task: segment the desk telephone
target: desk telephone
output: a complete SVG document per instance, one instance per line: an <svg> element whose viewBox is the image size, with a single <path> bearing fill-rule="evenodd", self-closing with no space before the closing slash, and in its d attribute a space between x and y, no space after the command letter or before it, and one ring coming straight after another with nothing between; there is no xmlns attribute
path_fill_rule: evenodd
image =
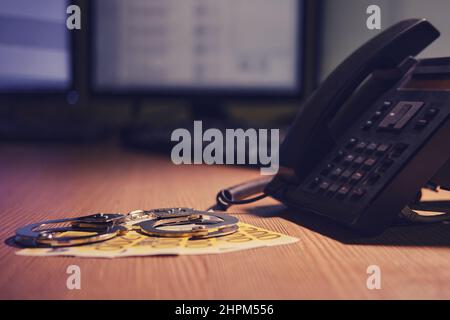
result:
<svg viewBox="0 0 450 320"><path fill-rule="evenodd" d="M290 206L328 217L366 234L378 234L391 224L401 211L410 204L414 203L422 187L432 185L450 189L450 58L417 59L413 58L441 35L433 25L424 19L410 19L398 23L377 36L358 49L340 65L306 101L289 130L280 150L281 171L272 179L262 179L220 191L218 198L218 207L223 209L232 204L248 203L266 196L270 196ZM254 199L248 199L249 194L264 193ZM439 211L450 213L447 205Z"/></svg>

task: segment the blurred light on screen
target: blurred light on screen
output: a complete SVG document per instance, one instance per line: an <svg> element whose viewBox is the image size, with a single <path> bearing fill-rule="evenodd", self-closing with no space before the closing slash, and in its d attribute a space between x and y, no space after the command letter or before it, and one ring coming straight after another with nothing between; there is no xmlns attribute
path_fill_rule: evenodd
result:
<svg viewBox="0 0 450 320"><path fill-rule="evenodd" d="M69 32L66 27L66 15L67 1L63 0L0 0L0 91L6 91L39 90L43 89L60 90L67 88L70 84L70 65Z"/></svg>
<svg viewBox="0 0 450 320"><path fill-rule="evenodd" d="M94 82L95 89L106 90L187 89L237 89L244 90L265 89L293 91L298 89L300 85L298 76L299 46L298 40L299 36L301 1L296 0L123 0L96 0L94 14L94 55L95 59Z"/></svg>

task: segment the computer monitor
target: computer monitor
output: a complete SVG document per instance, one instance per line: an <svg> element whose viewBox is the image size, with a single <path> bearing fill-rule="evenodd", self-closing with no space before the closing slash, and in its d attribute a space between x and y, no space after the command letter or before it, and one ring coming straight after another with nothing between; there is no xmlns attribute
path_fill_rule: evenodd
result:
<svg viewBox="0 0 450 320"><path fill-rule="evenodd" d="M100 93L180 97L193 96L230 96L234 97L257 96L298 97L303 89L302 67L304 30L304 1L299 0L96 0L92 3L92 88L95 93Z"/></svg>
<svg viewBox="0 0 450 320"><path fill-rule="evenodd" d="M61 92L69 88L71 84L71 56L69 31L66 27L66 11L68 4L66 0L0 0L0 94L11 93L24 93L56 91Z"/></svg>

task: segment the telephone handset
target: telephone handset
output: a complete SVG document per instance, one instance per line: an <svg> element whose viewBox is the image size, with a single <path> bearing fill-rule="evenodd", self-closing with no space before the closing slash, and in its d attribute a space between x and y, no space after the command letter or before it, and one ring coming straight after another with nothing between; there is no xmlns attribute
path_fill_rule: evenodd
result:
<svg viewBox="0 0 450 320"><path fill-rule="evenodd" d="M270 181L265 179L238 186L220 192L217 199L218 207L225 209L229 204L247 203L260 197L239 201L258 190L290 206L328 217L365 233L376 234L385 229L408 204L414 203L422 187L433 181L450 181L450 176L441 179L438 174L449 174L450 152L450 58L441 58L417 60L413 58L441 35L429 22L423 19L409 19L395 25L377 36L357 50L339 66L310 97L302 107L289 130L280 150L280 172Z"/></svg>
<svg viewBox="0 0 450 320"><path fill-rule="evenodd" d="M379 233L387 227L404 207L413 202L421 188L426 185L450 158L450 59L444 58L417 60L413 58L441 34L425 19L409 19L396 24L364 45L343 62L310 97L300 111L289 131L280 151L281 171L264 190L267 194L289 205L326 216L366 233Z"/></svg>
<svg viewBox="0 0 450 320"><path fill-rule="evenodd" d="M304 176L329 147L335 143L334 136L330 134L330 121L343 104L360 84L373 72L383 70L396 71L403 74L408 71L406 67L401 70L402 63L408 64L407 58L418 54L441 35L427 20L412 19L400 22L377 36L357 50L340 65L335 70L312 95L306 102L297 116L281 148L281 165L290 168L294 168L299 176ZM368 106L368 102L356 106L360 111L364 111ZM314 140L321 143L310 143Z"/></svg>

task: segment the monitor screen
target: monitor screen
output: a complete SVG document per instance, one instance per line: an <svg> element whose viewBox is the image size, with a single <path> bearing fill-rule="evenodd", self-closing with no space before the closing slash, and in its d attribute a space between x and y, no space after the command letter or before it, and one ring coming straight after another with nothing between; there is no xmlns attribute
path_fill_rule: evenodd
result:
<svg viewBox="0 0 450 320"><path fill-rule="evenodd" d="M95 0L93 8L93 58L94 62L93 81L94 90L130 93L137 91L153 92L178 90L197 91L212 90L249 91L268 90L294 93L300 91L301 86L300 57L300 44L302 36L302 1L297 0L114 0Z"/></svg>
<svg viewBox="0 0 450 320"><path fill-rule="evenodd" d="M52 90L57 91L67 89L71 83L70 65L71 65L69 32L66 26L66 16L67 2L62 0L0 0L0 92Z"/></svg>

